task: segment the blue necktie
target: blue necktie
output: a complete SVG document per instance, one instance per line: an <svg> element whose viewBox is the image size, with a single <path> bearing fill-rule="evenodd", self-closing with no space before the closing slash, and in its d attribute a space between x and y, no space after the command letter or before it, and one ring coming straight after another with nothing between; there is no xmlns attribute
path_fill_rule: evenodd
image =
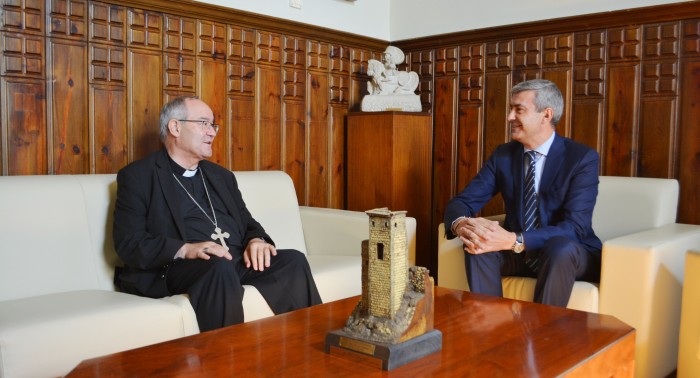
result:
<svg viewBox="0 0 700 378"><path fill-rule="evenodd" d="M524 196L524 219L525 231L535 229L540 227L537 202L537 193L535 189L535 181L536 163L540 156L540 154L534 151L529 151L525 153L529 156L529 162L525 177ZM525 253L525 263L535 272L537 272L537 256Z"/></svg>

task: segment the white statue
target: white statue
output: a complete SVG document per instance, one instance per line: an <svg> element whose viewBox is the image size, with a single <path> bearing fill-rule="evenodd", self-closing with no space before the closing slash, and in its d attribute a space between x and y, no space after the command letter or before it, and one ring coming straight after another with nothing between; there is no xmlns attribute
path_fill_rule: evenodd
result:
<svg viewBox="0 0 700 378"><path fill-rule="evenodd" d="M372 58L368 62L368 74L370 78L368 85L368 90L369 94L362 99L362 111L382 111L389 110L412 111L421 111L422 109L419 96L414 93L419 83L419 78L416 72L397 71L396 66L404 62L405 56L403 52L398 48L393 46L388 46L382 55L382 63Z"/></svg>

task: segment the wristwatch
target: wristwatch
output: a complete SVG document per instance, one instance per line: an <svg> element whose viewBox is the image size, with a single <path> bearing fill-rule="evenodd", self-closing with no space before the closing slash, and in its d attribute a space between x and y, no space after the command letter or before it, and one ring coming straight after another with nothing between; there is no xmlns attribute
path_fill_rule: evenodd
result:
<svg viewBox="0 0 700 378"><path fill-rule="evenodd" d="M516 233L516 240L512 247L511 248L513 252L517 253L521 253L525 248L523 241L522 233Z"/></svg>

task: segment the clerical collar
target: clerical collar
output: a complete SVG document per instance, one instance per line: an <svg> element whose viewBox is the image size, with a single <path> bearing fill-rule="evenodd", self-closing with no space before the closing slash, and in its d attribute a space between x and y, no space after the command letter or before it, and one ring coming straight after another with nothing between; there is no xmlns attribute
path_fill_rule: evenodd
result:
<svg viewBox="0 0 700 378"><path fill-rule="evenodd" d="M180 176L187 177L187 178L192 177L196 175L198 171L198 167L193 170L190 170L182 167L178 164L169 156L168 156L172 170L175 174Z"/></svg>

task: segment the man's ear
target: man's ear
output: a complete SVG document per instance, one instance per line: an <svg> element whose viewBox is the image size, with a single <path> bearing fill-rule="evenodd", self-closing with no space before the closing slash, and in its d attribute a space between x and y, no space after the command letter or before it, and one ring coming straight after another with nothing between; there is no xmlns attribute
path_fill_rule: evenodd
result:
<svg viewBox="0 0 700 378"><path fill-rule="evenodd" d="M179 125L177 121L178 120L172 119L168 122L168 129L170 133L174 136L179 136Z"/></svg>
<svg viewBox="0 0 700 378"><path fill-rule="evenodd" d="M551 108L547 108L543 111L544 115L544 121L548 124L552 124L553 116L553 109Z"/></svg>

